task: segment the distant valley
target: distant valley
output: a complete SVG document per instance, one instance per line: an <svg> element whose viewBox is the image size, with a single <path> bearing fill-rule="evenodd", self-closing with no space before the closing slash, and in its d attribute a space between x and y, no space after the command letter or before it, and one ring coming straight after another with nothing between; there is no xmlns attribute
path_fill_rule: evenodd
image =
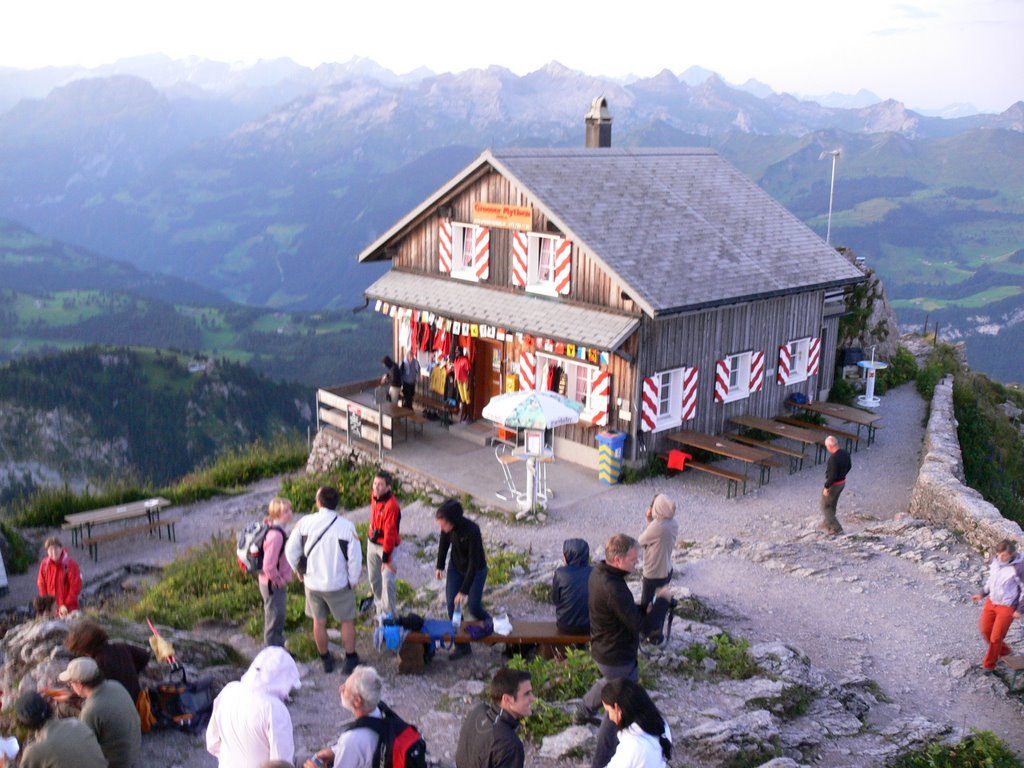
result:
<svg viewBox="0 0 1024 768"><path fill-rule="evenodd" d="M130 293L172 307L166 327L180 326L186 304L214 307L221 301L263 307L291 318L279 326L311 329L292 312L343 310L336 321L364 318L347 312L381 268L356 265L357 251L488 146L580 146L583 114L597 94L608 97L614 118L614 144L640 146L701 145L717 150L824 235L831 168L821 153L839 148L831 242L851 248L882 275L903 324L940 323L947 338L965 338L972 366L1007 381L1024 381L1024 369L1007 352L1024 342L1024 103L1009 104L1003 113L944 119L918 114L893 101L854 106L826 106L756 89L742 90L709 73L671 74L623 84L595 78L553 64L522 77L497 67L454 74L415 73L402 79L365 61L308 70L288 62L268 62L250 71L234 72L210 62L179 62L142 58L79 80L80 72L0 73L0 167L0 215L45 239L129 265L138 272L84 284L51 284L50 292L91 289ZM14 266L1 258L0 288L19 293L18 306L34 307L33 285L6 281ZM13 322L23 331L32 314L19 309ZM199 330L199 348L208 349L214 334ZM100 300L60 295L59 303ZM13 351L5 325L3 353ZM44 344L48 328L30 343ZM321 370L319 383L336 383Z"/></svg>

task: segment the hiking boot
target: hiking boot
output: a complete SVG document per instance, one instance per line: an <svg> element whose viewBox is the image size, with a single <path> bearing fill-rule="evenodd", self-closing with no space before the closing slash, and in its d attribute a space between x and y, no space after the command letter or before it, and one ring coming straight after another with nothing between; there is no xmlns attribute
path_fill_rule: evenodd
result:
<svg viewBox="0 0 1024 768"><path fill-rule="evenodd" d="M463 644L457 644L449 653L449 660L457 660L471 655L472 651L471 646L467 643Z"/></svg>
<svg viewBox="0 0 1024 768"><path fill-rule="evenodd" d="M334 671L335 667L334 659L330 652L329 652L320 656L322 663L324 674L330 674Z"/></svg>
<svg viewBox="0 0 1024 768"><path fill-rule="evenodd" d="M360 663L360 659L358 653L346 654L342 670L345 675L351 674Z"/></svg>

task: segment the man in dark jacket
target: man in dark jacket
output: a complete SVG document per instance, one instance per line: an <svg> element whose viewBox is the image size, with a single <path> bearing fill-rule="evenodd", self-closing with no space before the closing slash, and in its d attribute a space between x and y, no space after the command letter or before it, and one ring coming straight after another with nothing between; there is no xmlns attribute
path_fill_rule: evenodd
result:
<svg viewBox="0 0 1024 768"><path fill-rule="evenodd" d="M590 563L589 545L584 539L573 538L563 541L563 555L565 564L555 570L552 583L551 600L555 607L557 628L560 633L571 635L590 635L590 619L588 602L589 594L588 582L593 569Z"/></svg>
<svg viewBox="0 0 1024 768"><path fill-rule="evenodd" d="M843 529L836 516L836 510L839 497L845 487L846 477L852 466L851 460L848 452L840 447L837 438L830 435L825 439L825 446L829 454L826 469L826 477L821 502L821 509L823 516L823 521L820 528L831 535L838 535L843 533Z"/></svg>
<svg viewBox="0 0 1024 768"><path fill-rule="evenodd" d="M645 612L635 601L626 579L636 569L641 547L636 539L625 534L615 534L605 546L605 560L595 566L589 580L589 607L591 627L591 654L602 675L586 694L573 719L578 723L588 722L601 707L601 692L605 684L613 679L624 678L639 682L638 652L641 635L648 635L662 626L671 604L670 587L659 588L649 610ZM598 731L596 748L591 768L603 768L610 760L617 746L617 725L605 716Z"/></svg>
<svg viewBox="0 0 1024 768"><path fill-rule="evenodd" d="M446 595L449 618L453 616L456 607L466 610L479 620L486 620L492 618L482 605L482 596L488 570L480 529L476 523L465 518L463 507L457 499L447 499L436 511L435 518L440 532L436 576L439 581L447 574ZM450 658L454 659L471 654L470 643L460 643L451 651ZM452 555L448 559L449 548ZM444 567L447 559L447 572Z"/></svg>
<svg viewBox="0 0 1024 768"><path fill-rule="evenodd" d="M514 670L504 667L495 674L490 687L491 703L479 703L468 713L460 729L456 755L456 768L524 768L524 748L521 740L516 732L521 719L531 715L534 698L530 673L522 670Z"/></svg>

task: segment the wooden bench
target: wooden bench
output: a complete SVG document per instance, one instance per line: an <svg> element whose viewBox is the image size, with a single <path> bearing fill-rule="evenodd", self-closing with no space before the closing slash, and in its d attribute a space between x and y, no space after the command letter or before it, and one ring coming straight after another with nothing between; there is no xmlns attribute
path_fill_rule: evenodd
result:
<svg viewBox="0 0 1024 768"><path fill-rule="evenodd" d="M423 408L425 412L432 411L438 412L441 416L442 425L447 429L452 422L452 416L459 413L459 405L455 405L445 402L444 398L437 395L431 390L421 391L417 390L414 396L414 404L418 404Z"/></svg>
<svg viewBox="0 0 1024 768"><path fill-rule="evenodd" d="M803 468L804 452L778 444L774 442L758 440L736 432L731 432L726 434L728 438L744 444L765 449L788 457L790 461L790 475Z"/></svg>
<svg viewBox="0 0 1024 768"><path fill-rule="evenodd" d="M510 635L491 634L479 640L475 640L463 630L453 637L456 644L475 643L490 646L501 644L509 646L539 646L539 652L543 654L569 646L588 644L590 640L590 635L564 635L559 632L554 621L530 620L518 620L512 622L513 630ZM432 644L430 636L421 632L410 632L405 637L399 652L399 674L422 673L430 657L429 649ZM445 646L450 644L452 640L451 636L445 635Z"/></svg>
<svg viewBox="0 0 1024 768"><path fill-rule="evenodd" d="M811 422L801 420L793 417L777 416L774 420L781 423L788 424L818 432L826 436L831 435L845 440L845 447L847 451L856 451L859 446L860 435L828 425L822 425ZM820 460L821 453L824 449L823 446L819 446L817 459Z"/></svg>
<svg viewBox="0 0 1024 768"><path fill-rule="evenodd" d="M685 469L692 469L699 471L706 472L723 478L727 480L727 498L732 498L738 495L738 489L741 483L745 495L747 479L744 475L713 465L695 461L688 459L685 464ZM669 453L660 453L657 455L668 463Z"/></svg>
<svg viewBox="0 0 1024 768"><path fill-rule="evenodd" d="M170 517L99 533L86 538L83 543L88 549L89 554L94 562L98 561L98 544L132 536L147 531L151 537L155 530L159 538L163 538L163 530L166 526L168 541L176 541L176 534L175 527L180 518Z"/></svg>

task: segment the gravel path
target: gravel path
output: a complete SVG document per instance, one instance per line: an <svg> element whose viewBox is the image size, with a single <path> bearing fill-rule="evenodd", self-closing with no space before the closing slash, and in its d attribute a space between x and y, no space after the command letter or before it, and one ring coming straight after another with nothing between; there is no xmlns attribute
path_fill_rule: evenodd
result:
<svg viewBox="0 0 1024 768"><path fill-rule="evenodd" d="M991 729L1024 755L1024 734L1019 727L1023 707L1000 679L981 675L978 667L984 649L976 628L978 610L968 599L982 581L986 560L946 532L896 518L906 509L918 466L925 407L910 386L888 393L881 408L885 426L876 445L853 454L854 468L838 508L847 535L833 539L815 532L823 467L808 467L793 476L776 469L771 484L737 500L726 500L719 479L690 473L625 487L567 510L556 510L544 526L509 525L487 517L480 520L490 547L510 546L531 552L539 580L561 559L561 542L570 535L587 537L594 556L611 533L641 531L645 506L656 492L665 492L677 500L684 545L676 551L676 585L685 586L720 613L714 622L734 635L757 641L781 640L801 648L819 671L836 682L861 675L875 680L891 701L872 709L872 726L918 714L951 726ZM432 757L451 766L460 715L501 659L499 652L484 649L466 663L438 659L423 677L397 676L394 657L379 658L361 635L359 652L386 675L388 700L425 730ZM86 580L132 562L163 563L188 546L206 541L216 530L234 530L264 509L279 483L267 480L241 496L197 504L185 510L176 545L133 542L122 551L103 552L99 565L82 562ZM291 707L299 757L333 740L344 717L336 692L341 673L326 676L311 666ZM403 534L407 540L400 574L416 586L433 584L434 525L431 507L416 503L403 511ZM189 768L215 765L197 739L190 742L177 734L162 734L145 739L146 762ZM841 766L868 765L854 735L830 741L819 753L818 765ZM544 608L524 601L522 591L506 590L490 596L491 609L543 615ZM691 708L704 708L705 702L686 700L682 685L660 700L670 717L684 719ZM5 602L30 599L35 590L32 575L11 578L12 594ZM527 757L531 765L548 765L531 750ZM356 523L369 517L366 509L350 514ZM1013 627L1009 641L1020 642L1019 626Z"/></svg>

